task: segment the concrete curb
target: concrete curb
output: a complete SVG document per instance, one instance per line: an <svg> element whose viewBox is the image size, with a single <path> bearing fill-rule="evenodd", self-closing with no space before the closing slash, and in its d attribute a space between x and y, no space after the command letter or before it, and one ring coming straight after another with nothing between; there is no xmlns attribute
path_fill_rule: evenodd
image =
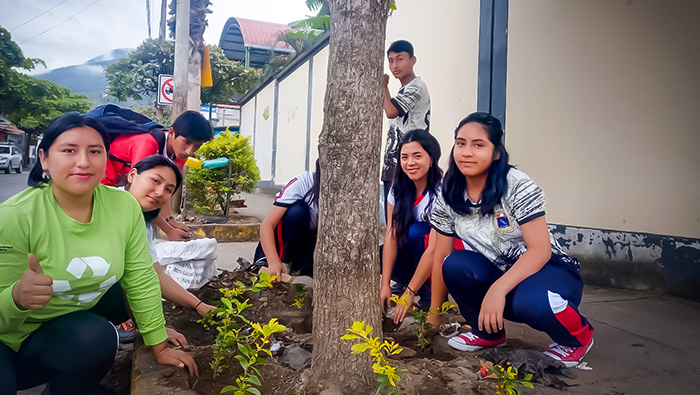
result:
<svg viewBox="0 0 700 395"><path fill-rule="evenodd" d="M200 238L206 237L215 239L219 242L234 242L255 241L259 241L260 225L259 223L255 224L215 224L193 225L188 225L192 231L194 235Z"/></svg>
<svg viewBox="0 0 700 395"><path fill-rule="evenodd" d="M177 368L173 366L161 366L156 362L152 352L149 347L145 346L141 338L137 337L133 352L132 361L131 390L131 395L196 395L196 392L190 390L187 375L184 369ZM179 382L180 388L167 387L163 385L163 378L169 378L169 381Z"/></svg>

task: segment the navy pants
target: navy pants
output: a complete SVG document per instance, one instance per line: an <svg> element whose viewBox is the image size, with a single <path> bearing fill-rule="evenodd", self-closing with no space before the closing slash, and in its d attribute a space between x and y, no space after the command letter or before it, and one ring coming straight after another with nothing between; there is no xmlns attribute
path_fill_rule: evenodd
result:
<svg viewBox="0 0 700 395"><path fill-rule="evenodd" d="M18 390L25 389L48 383L47 390L53 395L77 395L94 393L103 377L107 374L115 358L118 346L118 337L115 327L105 318L92 312L83 311L67 314L45 323L24 340L19 351L15 352L0 341L0 394L15 394Z"/></svg>
<svg viewBox="0 0 700 395"><path fill-rule="evenodd" d="M503 318L516 322L524 323L537 330L545 332L557 343L571 347L579 347L588 342L592 336L593 329L586 318L578 313L578 309L582 296L583 284L577 267L553 255L549 262L538 272L524 280L507 295ZM442 269L445 285L459 306L461 313L476 335L485 339L494 340L503 336L502 332L489 334L478 330L478 317L483 299L491 285L503 274L495 265L482 255L473 251L455 251L444 260Z"/></svg>
<svg viewBox="0 0 700 395"><path fill-rule="evenodd" d="M313 256L316 244L317 232L315 229L310 229L311 217L310 209L304 200L299 200L288 207L279 223L274 228L276 248L282 262L290 265L292 271L299 271L301 275L313 277ZM256 248L254 261L257 262L265 256L260 242Z"/></svg>
<svg viewBox="0 0 700 395"><path fill-rule="evenodd" d="M397 251L397 257L391 275L391 279L401 286L405 288L409 283L414 274L422 256L426 249L428 236L431 228L428 222L420 222L416 221L409 226L408 248ZM421 299L421 305L429 306L431 298L431 292L428 280L417 290L415 290ZM383 245L380 248L380 263L383 259Z"/></svg>

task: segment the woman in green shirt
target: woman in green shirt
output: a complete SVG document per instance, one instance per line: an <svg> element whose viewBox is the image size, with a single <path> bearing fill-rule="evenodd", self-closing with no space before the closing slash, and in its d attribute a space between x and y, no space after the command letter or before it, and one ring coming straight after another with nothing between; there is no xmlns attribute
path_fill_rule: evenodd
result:
<svg viewBox="0 0 700 395"><path fill-rule="evenodd" d="M101 185L100 181L104 176L109 146L107 135L96 121L74 112L57 118L49 125L39 146L39 160L29 175L29 188L0 205L0 336L0 393L11 393L45 383L52 394L74 394L93 393L111 366L118 346L117 332L111 322L90 310L117 281L126 291L128 301L146 345L151 346L158 363L188 368L191 374L199 374L194 360L184 352L166 347L166 334L158 281L149 251L141 208L129 193Z"/></svg>

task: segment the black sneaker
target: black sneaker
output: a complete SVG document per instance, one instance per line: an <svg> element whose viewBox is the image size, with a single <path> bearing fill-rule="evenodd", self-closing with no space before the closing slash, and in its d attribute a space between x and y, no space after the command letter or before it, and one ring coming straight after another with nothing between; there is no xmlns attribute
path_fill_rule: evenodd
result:
<svg viewBox="0 0 700 395"><path fill-rule="evenodd" d="M134 341L135 337L135 329L132 320L128 320L117 326L118 335L120 343L130 343Z"/></svg>

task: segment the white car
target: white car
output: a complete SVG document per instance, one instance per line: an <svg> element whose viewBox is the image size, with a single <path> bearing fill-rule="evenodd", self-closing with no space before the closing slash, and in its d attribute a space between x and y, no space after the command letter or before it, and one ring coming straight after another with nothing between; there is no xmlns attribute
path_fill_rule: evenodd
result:
<svg viewBox="0 0 700 395"><path fill-rule="evenodd" d="M23 160L22 154L20 148L14 145L7 143L0 143L0 170L5 170L3 171L8 175L13 168L17 174L22 172Z"/></svg>

